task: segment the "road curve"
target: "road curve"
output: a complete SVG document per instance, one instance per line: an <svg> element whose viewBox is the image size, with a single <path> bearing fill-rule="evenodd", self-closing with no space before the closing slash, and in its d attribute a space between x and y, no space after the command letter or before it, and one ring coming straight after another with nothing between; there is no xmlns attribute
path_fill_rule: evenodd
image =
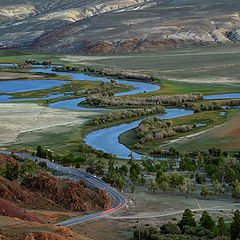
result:
<svg viewBox="0 0 240 240"><path fill-rule="evenodd" d="M35 160L35 159L39 162L46 162L48 167L50 168L61 172L67 174L80 178L99 189L105 190L108 194L113 200L114 204L112 207L105 210L100 211L100 212L87 215L81 217L68 220L57 224L58 225L65 226L69 226L80 223L86 221L91 220L102 217L110 213L112 213L120 209L126 205L127 201L127 199L117 191L111 187L103 181L102 180L87 173L81 172L75 170L71 170L55 163L48 161L48 160L24 154L17 153L17 157L18 156L22 158L29 158ZM11 153L6 151L0 151L0 153L11 155Z"/></svg>

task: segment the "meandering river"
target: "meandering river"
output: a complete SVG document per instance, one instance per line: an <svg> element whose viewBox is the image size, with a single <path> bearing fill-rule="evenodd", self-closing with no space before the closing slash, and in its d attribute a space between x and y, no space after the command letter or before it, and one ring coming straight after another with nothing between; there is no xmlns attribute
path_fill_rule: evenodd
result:
<svg viewBox="0 0 240 240"><path fill-rule="evenodd" d="M93 132L86 136L85 140L87 144L97 149L102 150L105 152L116 154L115 155L120 158L128 158L131 151L126 147L118 142L118 138L122 133L138 126L138 125L144 118L143 119L129 123L125 123L118 126L103 129ZM59 80L35 80L31 81L15 81L14 88L10 87L10 83L8 88L8 83L12 81L3 82L5 81L0 82L0 93L10 93L22 91L31 91L29 90L43 89L53 87L59 84L60 85L64 84L64 81L55 82ZM117 83L122 84L126 84L134 87L134 90L126 92L115 94L115 96L120 96L131 95L146 92L150 92L155 91L160 89L160 86L153 84L135 81L116 80ZM49 107L58 108L68 109L73 110L107 110L102 108L87 108L78 106L79 103L85 100L85 98L74 99L61 101L54 103L49 104ZM159 118L164 119L170 119L183 116L192 115L193 111L182 109L178 109L167 109L166 114L158 115ZM99 81L100 78L79 73L57 72L60 74L71 76L73 80L78 80ZM205 96L204 99L219 99L236 98L240 98L240 93L235 93L233 94L227 94L213 95ZM29 71L32 72L53 73L53 72L50 66L44 68L33 69ZM5 95L0 95L0 102L5 102L14 101L14 99L9 100L9 96ZM142 156L136 153L132 153L136 159L140 159ZM45 85L43 83L42 88L39 87L38 82L43 82L48 81ZM103 82L110 82L111 80L107 78L101 78ZM0 65L4 66L10 66L13 64L0 64ZM56 95L51 95L46 98L52 98L56 97ZM2 92L1 83L5 86ZM19 100L24 101L24 98ZM42 65L37 67L43 67ZM49 81L51 82L49 86Z"/></svg>

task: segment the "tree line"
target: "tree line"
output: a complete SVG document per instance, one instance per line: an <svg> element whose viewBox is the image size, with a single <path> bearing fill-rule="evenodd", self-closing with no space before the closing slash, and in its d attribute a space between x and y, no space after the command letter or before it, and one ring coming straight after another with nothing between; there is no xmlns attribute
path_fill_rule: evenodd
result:
<svg viewBox="0 0 240 240"><path fill-rule="evenodd" d="M177 126L173 127L172 122L168 120L161 120L160 118L154 117L155 118L146 119L141 122L136 129L138 142L135 146L137 148L141 148L141 144L143 144L159 140L166 138L175 136L179 133L183 133L188 132L198 127L196 123L192 125L187 125Z"/></svg>
<svg viewBox="0 0 240 240"><path fill-rule="evenodd" d="M162 114L166 113L166 109L164 107L160 106L156 106L156 107L140 109L129 110L115 111L110 112L106 114L101 115L100 117L96 117L89 121L88 124L88 125L93 126L98 126L104 124L121 120L124 120L134 118L138 118L146 116L148 116L156 114Z"/></svg>
<svg viewBox="0 0 240 240"><path fill-rule="evenodd" d="M193 213L190 209L186 209L180 221L176 223L172 221L170 221L162 225L158 226L142 227L134 231L134 239L139 240L170 240L168 239L177 240L202 240L219 239L225 240L229 239L231 240L235 240L239 239L240 235L240 211L236 210L233 215L232 220L229 226L226 224L223 217L218 218L217 222L211 217L207 211L203 212L199 222L196 221Z"/></svg>
<svg viewBox="0 0 240 240"><path fill-rule="evenodd" d="M79 72L85 74L98 76L111 78L118 79L137 80L145 81L149 81L153 82L158 80L158 78L151 76L135 74L127 73L113 73L103 69L88 67L82 68L69 66L63 65L65 66L51 68L53 71L62 72Z"/></svg>
<svg viewBox="0 0 240 240"><path fill-rule="evenodd" d="M199 93L190 93L192 94L188 94L169 96L156 96L140 98L141 97L127 97L123 98L117 97L109 97L98 95L92 95L87 97L85 103L86 104L91 106L112 107L118 107L139 106L146 106L165 105L176 106L188 102L195 102L203 99L203 96Z"/></svg>

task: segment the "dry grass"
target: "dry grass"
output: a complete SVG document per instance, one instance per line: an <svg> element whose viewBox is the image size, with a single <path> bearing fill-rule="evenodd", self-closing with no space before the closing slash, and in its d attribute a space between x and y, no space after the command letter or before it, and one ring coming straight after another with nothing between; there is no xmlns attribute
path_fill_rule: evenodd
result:
<svg viewBox="0 0 240 240"><path fill-rule="evenodd" d="M65 127L67 125L80 125L86 121L85 117L96 114L91 112L84 112L70 111L59 109L54 109L45 107L30 103L8 103L4 104L0 104L0 123L1 121L0 130L0 134L1 136L0 141L0 145L5 145L8 143L18 142L18 136L23 133L31 132L39 130L46 130L54 127L61 126Z"/></svg>

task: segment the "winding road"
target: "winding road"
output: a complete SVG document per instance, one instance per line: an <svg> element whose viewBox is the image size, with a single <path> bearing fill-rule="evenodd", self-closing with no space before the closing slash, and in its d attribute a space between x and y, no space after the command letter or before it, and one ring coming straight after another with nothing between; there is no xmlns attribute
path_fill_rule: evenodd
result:
<svg viewBox="0 0 240 240"><path fill-rule="evenodd" d="M125 206L127 202L127 199L116 190L111 187L103 181L102 180L87 173L81 172L74 170L69 169L55 163L49 161L45 159L39 158L24 154L17 153L17 157L18 156L22 158L29 158L35 160L35 159L39 162L46 162L48 167L52 169L56 170L68 175L74 176L81 179L99 189L105 190L112 199L113 205L111 208L95 213L88 215L68 220L57 224L58 225L65 226L69 226L80 223L86 221L91 220L102 217L110 213L117 212L115 211L119 210ZM0 151L0 153L11 155L11 152L4 151Z"/></svg>

